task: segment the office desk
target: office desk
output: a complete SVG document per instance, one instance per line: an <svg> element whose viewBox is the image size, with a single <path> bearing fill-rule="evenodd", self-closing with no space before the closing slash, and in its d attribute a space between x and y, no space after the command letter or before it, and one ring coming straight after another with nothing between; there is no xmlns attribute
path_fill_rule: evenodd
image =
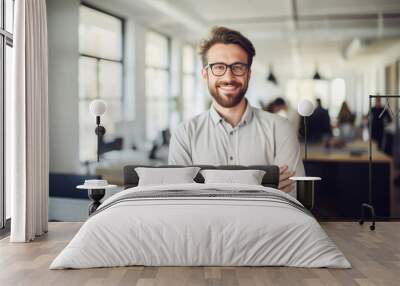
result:
<svg viewBox="0 0 400 286"><path fill-rule="evenodd" d="M368 201L369 160L368 143L360 142L356 142L343 149L325 149L320 146L311 146L308 150L308 160L304 162L306 172L308 176L318 176L322 178L321 182L316 183L315 206L313 212L315 216L321 219L358 219L361 211L361 204ZM378 216L383 216L387 217L392 214L394 199L394 185L393 177L394 169L393 159L385 154L377 150L375 145L373 149L372 179L373 195L372 199ZM354 150L354 148L367 150L364 154L357 156L350 155L350 150Z"/></svg>

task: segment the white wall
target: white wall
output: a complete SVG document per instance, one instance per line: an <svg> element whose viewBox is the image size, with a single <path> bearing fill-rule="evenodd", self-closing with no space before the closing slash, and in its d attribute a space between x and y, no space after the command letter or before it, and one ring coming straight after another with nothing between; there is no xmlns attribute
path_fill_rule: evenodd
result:
<svg viewBox="0 0 400 286"><path fill-rule="evenodd" d="M278 85L273 84L273 83L266 80L269 73L269 69L265 66L260 64L256 61L253 61L250 81L246 97L253 106L260 107L260 102L265 105L273 100L278 97L284 97L284 88L286 83L284 79L280 78L277 78L278 82Z"/></svg>
<svg viewBox="0 0 400 286"><path fill-rule="evenodd" d="M145 74L145 45L146 29L141 25L133 20L127 19L125 26L125 58L124 67L125 71L124 78L125 83L124 106L124 129L123 133L124 139L124 148L130 148L133 144L142 145L146 137L146 132L145 128L146 124L146 119Z"/></svg>
<svg viewBox="0 0 400 286"><path fill-rule="evenodd" d="M50 172L64 172L73 173L79 171L79 131L78 86L78 59L79 55L78 50L79 46L78 39L79 9L80 1L76 0L47 0L48 31L49 67L49 126L50 130L49 134L50 148Z"/></svg>
<svg viewBox="0 0 400 286"><path fill-rule="evenodd" d="M145 77L145 57L146 35L146 28L139 24L140 23L135 23L135 31L134 40L135 44L133 52L135 56L135 66L134 73L132 76L135 83L134 95L135 99L135 125L134 123L135 131L133 131L139 135L135 138L139 144L144 142L146 137L146 100Z"/></svg>
<svg viewBox="0 0 400 286"><path fill-rule="evenodd" d="M176 126L183 118L183 113L180 107L182 106L183 100L182 96L183 80L182 74L183 70L182 59L183 47L183 43L178 39L173 38L170 45L171 49L171 63L170 80L171 78L170 89L171 89L170 96L174 97L178 97L179 99L175 106L179 107L178 108L178 112L174 112L170 114L170 124L172 128Z"/></svg>

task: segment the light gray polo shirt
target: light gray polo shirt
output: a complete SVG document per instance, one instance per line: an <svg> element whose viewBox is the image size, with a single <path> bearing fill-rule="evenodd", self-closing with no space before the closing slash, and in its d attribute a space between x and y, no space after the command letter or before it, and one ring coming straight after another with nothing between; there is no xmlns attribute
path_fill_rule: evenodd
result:
<svg viewBox="0 0 400 286"><path fill-rule="evenodd" d="M180 124L174 131L172 135L169 150L169 164L180 165L195 165L199 164L214 165L288 165L290 171L296 171L295 176L304 176L304 171L299 144L296 133L288 120L280 116L252 107L248 102L246 109L239 123L234 128L219 115L213 106L207 111L191 119Z"/></svg>

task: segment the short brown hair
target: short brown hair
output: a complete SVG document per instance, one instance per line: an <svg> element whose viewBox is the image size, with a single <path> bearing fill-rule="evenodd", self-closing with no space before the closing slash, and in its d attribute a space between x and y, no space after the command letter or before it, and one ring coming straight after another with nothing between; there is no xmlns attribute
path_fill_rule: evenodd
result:
<svg viewBox="0 0 400 286"><path fill-rule="evenodd" d="M226 44L234 44L239 45L242 49L246 51L248 58L248 62L249 66L251 66L253 58L255 55L255 49L253 45L247 37L243 36L240 32L224 27L215 27L211 30L210 37L202 41L200 45L200 53L202 60L203 66L206 66L208 64L207 57L207 53L210 48L214 45L219 43Z"/></svg>

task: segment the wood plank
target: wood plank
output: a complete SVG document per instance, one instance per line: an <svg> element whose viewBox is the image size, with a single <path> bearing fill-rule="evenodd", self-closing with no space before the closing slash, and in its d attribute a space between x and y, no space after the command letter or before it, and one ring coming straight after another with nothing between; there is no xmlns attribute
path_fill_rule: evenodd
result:
<svg viewBox="0 0 400 286"><path fill-rule="evenodd" d="M363 286L398 285L398 273L400 273L400 222L378 222L376 231L372 232L368 229L368 225L361 226L354 222L323 222L322 226L331 238L345 254L352 264L353 269L318 269L279 267L145 267L141 266L72 270L48 270L49 264L79 229L82 223L49 223L49 233L35 241L27 244L9 243L8 238L0 241L0 285L67 285L125 285L148 286L176 286L185 285L204 286L227 285L231 286L300 285L310 286L329 285L359 285Z"/></svg>

